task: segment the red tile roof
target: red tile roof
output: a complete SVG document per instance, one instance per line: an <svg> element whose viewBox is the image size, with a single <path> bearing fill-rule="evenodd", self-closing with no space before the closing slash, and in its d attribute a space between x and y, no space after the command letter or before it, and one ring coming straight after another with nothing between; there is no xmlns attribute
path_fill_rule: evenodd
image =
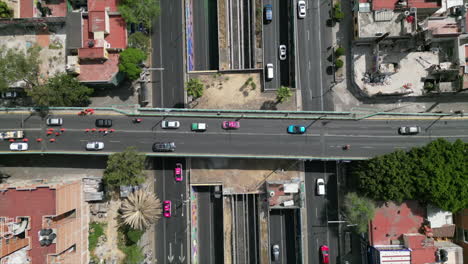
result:
<svg viewBox="0 0 468 264"><path fill-rule="evenodd" d="M42 1L43 6L49 7L51 10L51 16L54 17L65 17L67 14L67 6L65 0L55 0L53 1Z"/></svg>
<svg viewBox="0 0 468 264"><path fill-rule="evenodd" d="M106 19L107 19L105 11L92 11L90 12L89 13L89 21L90 21L88 30L89 32L93 32L106 31Z"/></svg>
<svg viewBox="0 0 468 264"><path fill-rule="evenodd" d="M5 192L0 192L0 217L8 217L15 218L19 216L30 216L30 230L28 230L27 235L31 237L32 244L29 253L32 263L47 263L47 254L55 253L56 245L54 244L42 247L39 243L38 232L42 227L42 216L55 215L56 207L55 199L56 193L55 189L43 188L38 188L34 190L23 190L9 189Z"/></svg>
<svg viewBox="0 0 468 264"><path fill-rule="evenodd" d="M80 74L78 75L78 79L83 82L105 82L110 80L118 71L119 54L113 53L108 53L108 59L104 63L86 62L80 62Z"/></svg>
<svg viewBox="0 0 468 264"><path fill-rule="evenodd" d="M127 31L125 22L120 15L115 16L109 16L109 21L110 33L105 36L105 40L111 45L111 48L119 48L123 49L127 47ZM83 19L82 31L83 33L83 47L87 47L88 40L93 38L93 33L88 30L89 19L85 16Z"/></svg>
<svg viewBox="0 0 468 264"><path fill-rule="evenodd" d="M439 0L407 0L408 2L408 7L425 8L440 8L441 6L441 1ZM396 3L398 3L398 0L375 0L373 1L372 2L372 9L375 10L380 10L385 9L394 10L395 8Z"/></svg>
<svg viewBox="0 0 468 264"><path fill-rule="evenodd" d="M438 249L435 247L429 247L427 248L420 248L412 249L411 256L411 263L414 264L436 263L435 251Z"/></svg>
<svg viewBox="0 0 468 264"><path fill-rule="evenodd" d="M82 48L78 49L78 57L81 59L105 59L106 57L106 51L104 47L96 47L94 48Z"/></svg>
<svg viewBox="0 0 468 264"><path fill-rule="evenodd" d="M383 205L376 209L375 217L371 222L369 228L369 238L371 245L390 245L392 240L400 239L404 233L417 233L422 225L425 215L425 209L419 205L418 201L407 201L399 205L388 201L387 206Z"/></svg>
<svg viewBox="0 0 468 264"><path fill-rule="evenodd" d="M372 2L372 9L374 10L378 10L387 9L392 10L395 8L395 4L399 1L397 0L375 0L373 1Z"/></svg>
<svg viewBox="0 0 468 264"><path fill-rule="evenodd" d="M109 12L116 12L118 11L117 7L118 3L118 0L88 0L88 11L104 11L107 7Z"/></svg>

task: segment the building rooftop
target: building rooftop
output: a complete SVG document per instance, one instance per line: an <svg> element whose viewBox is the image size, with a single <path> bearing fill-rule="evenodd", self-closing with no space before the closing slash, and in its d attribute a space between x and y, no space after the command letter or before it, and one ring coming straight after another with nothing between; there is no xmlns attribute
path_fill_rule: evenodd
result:
<svg viewBox="0 0 468 264"><path fill-rule="evenodd" d="M389 33L388 37L398 37L407 36L415 31L415 20L403 19L401 18L402 12L396 12L389 10L385 11L365 12L358 12L358 34L357 38L375 38L383 34Z"/></svg>
<svg viewBox="0 0 468 264"><path fill-rule="evenodd" d="M372 3L372 10L383 10L381 9L393 10L398 6L404 8L409 8L413 7L418 8L426 8L437 9L441 7L441 0L407 0L407 5L402 4L398 5L398 3L401 1L397 0L373 0Z"/></svg>
<svg viewBox="0 0 468 264"><path fill-rule="evenodd" d="M88 3L88 11L103 11L107 10L109 12L117 12L118 10L118 8L117 8L119 0L88 0L87 5Z"/></svg>
<svg viewBox="0 0 468 264"><path fill-rule="evenodd" d="M25 18L42 17L41 11L37 8L36 4L39 2L31 0L20 0L15 2L9 1L11 6L15 12L14 17L17 18ZM41 1L42 6L50 9L51 13L45 17L65 17L67 14L67 6L65 0L55 0L53 1ZM13 3L17 3L15 4L18 5L18 8L14 8Z"/></svg>
<svg viewBox="0 0 468 264"><path fill-rule="evenodd" d="M391 245L393 240L402 239L403 234L410 233L418 233L423 223L425 215L425 208L420 205L417 201L407 201L399 205L392 202L387 202L376 209L375 215L374 219L370 222L369 231L369 239L371 245Z"/></svg>
<svg viewBox="0 0 468 264"><path fill-rule="evenodd" d="M102 63L94 62L80 62L80 74L77 78L82 82L86 82L95 83L111 80L118 72L119 54L113 53L108 53L108 59Z"/></svg>
<svg viewBox="0 0 468 264"><path fill-rule="evenodd" d="M110 48L126 49L127 45L127 31L125 22L120 15L109 15L109 28L110 32L104 36L104 40L110 44ZM96 39L94 33L90 30L89 23L89 17L83 17L82 29L83 43L83 47L87 47L89 39L90 40Z"/></svg>

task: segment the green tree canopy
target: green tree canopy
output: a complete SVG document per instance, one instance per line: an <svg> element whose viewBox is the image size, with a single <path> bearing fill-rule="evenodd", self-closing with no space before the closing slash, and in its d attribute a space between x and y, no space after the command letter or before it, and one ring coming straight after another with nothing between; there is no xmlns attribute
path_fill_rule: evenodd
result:
<svg viewBox="0 0 468 264"><path fill-rule="evenodd" d="M19 81L23 81L27 84L25 88L31 88L39 84L39 67L41 63L39 57L41 49L39 46L34 46L28 49L24 52L19 49L8 49L4 46L0 46L0 91L4 91L10 87L13 84Z"/></svg>
<svg viewBox="0 0 468 264"><path fill-rule="evenodd" d="M335 62L336 69L337 68L342 68L344 66L344 62L340 59L337 59Z"/></svg>
<svg viewBox="0 0 468 264"><path fill-rule="evenodd" d="M445 210L456 212L468 206L468 145L460 140L451 143L444 139L438 139L423 147L414 148L408 152L398 151L355 164L352 171L352 175L357 178L359 190L364 194L372 199L385 201L392 200L399 202L408 199L415 199L427 203L431 203Z"/></svg>
<svg viewBox="0 0 468 264"><path fill-rule="evenodd" d="M128 45L130 48L134 48L139 49L145 52L145 55L148 51L149 45L149 37L144 34L141 32L136 32L132 34L131 34L128 39Z"/></svg>
<svg viewBox="0 0 468 264"><path fill-rule="evenodd" d="M89 105L90 101L89 97L93 92L94 90L81 84L76 78L65 73L61 73L53 77L49 78L45 84L36 86L32 89L28 90L27 92L37 106L43 106L47 107L52 106L84 106Z"/></svg>
<svg viewBox="0 0 468 264"><path fill-rule="evenodd" d="M289 87L281 86L277 91L276 95L277 102L280 103L287 102L290 98L292 96L292 92L290 88Z"/></svg>
<svg viewBox="0 0 468 264"><path fill-rule="evenodd" d="M13 10L11 10L5 2L1 1L0 2L0 18L12 18L13 16Z"/></svg>
<svg viewBox="0 0 468 264"><path fill-rule="evenodd" d="M142 23L146 29L151 29L152 25L152 20L154 20L159 16L160 10L160 0L121 0L118 7L119 11L126 22L127 23L135 23L137 24Z"/></svg>
<svg viewBox="0 0 468 264"><path fill-rule="evenodd" d="M125 73L130 80L135 80L139 78L140 74L142 71L139 65L142 61L146 59L146 55L142 50L134 48L128 48L121 52L120 55L119 70Z"/></svg>
<svg viewBox="0 0 468 264"><path fill-rule="evenodd" d="M349 222L356 225L356 228L359 233L362 233L367 231L369 221L372 220L375 214L375 206L373 201L367 198L363 197L359 197L356 193L352 192L345 195L344 202L344 208L345 214Z"/></svg>
<svg viewBox="0 0 468 264"><path fill-rule="evenodd" d="M137 151L135 147L128 147L124 152L117 153L110 155L107 162L107 166L104 172L103 180L106 185L112 188L118 187L124 185L138 185L144 182L145 178L143 174L145 158L145 156Z"/></svg>
<svg viewBox="0 0 468 264"><path fill-rule="evenodd" d="M186 83L186 87L187 93L188 95L194 97L194 98L198 98L202 96L204 91L204 87L200 80L196 78L191 78L193 79L188 79L190 80Z"/></svg>
<svg viewBox="0 0 468 264"><path fill-rule="evenodd" d="M340 56L344 55L345 53L345 51L343 47L338 47L335 51L335 56L339 57Z"/></svg>

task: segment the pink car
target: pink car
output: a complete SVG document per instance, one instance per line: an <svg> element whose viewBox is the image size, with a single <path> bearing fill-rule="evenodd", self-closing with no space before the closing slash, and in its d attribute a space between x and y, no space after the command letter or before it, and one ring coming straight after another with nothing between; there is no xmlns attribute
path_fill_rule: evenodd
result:
<svg viewBox="0 0 468 264"><path fill-rule="evenodd" d="M176 163L176 166L174 171L175 179L176 182L181 182L183 179L183 171L182 164L180 163Z"/></svg>
<svg viewBox="0 0 468 264"><path fill-rule="evenodd" d="M163 203L163 213L164 217L168 218L171 217L171 201L167 200L166 199Z"/></svg>
<svg viewBox="0 0 468 264"><path fill-rule="evenodd" d="M329 262L329 247L326 245L322 245L320 248L321 255L322 259L322 264L328 264Z"/></svg>
<svg viewBox="0 0 468 264"><path fill-rule="evenodd" d="M222 125L223 129L236 129L240 128L240 122L236 121L223 121Z"/></svg>

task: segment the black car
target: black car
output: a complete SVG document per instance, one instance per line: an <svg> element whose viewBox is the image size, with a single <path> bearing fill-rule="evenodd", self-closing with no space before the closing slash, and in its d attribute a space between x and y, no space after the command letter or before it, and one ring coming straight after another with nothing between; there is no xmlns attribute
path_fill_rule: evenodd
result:
<svg viewBox="0 0 468 264"><path fill-rule="evenodd" d="M153 151L156 152L171 152L175 151L176 146L174 142L157 142L153 144Z"/></svg>
<svg viewBox="0 0 468 264"><path fill-rule="evenodd" d="M110 119L97 119L95 123L96 127L112 127L112 120Z"/></svg>

